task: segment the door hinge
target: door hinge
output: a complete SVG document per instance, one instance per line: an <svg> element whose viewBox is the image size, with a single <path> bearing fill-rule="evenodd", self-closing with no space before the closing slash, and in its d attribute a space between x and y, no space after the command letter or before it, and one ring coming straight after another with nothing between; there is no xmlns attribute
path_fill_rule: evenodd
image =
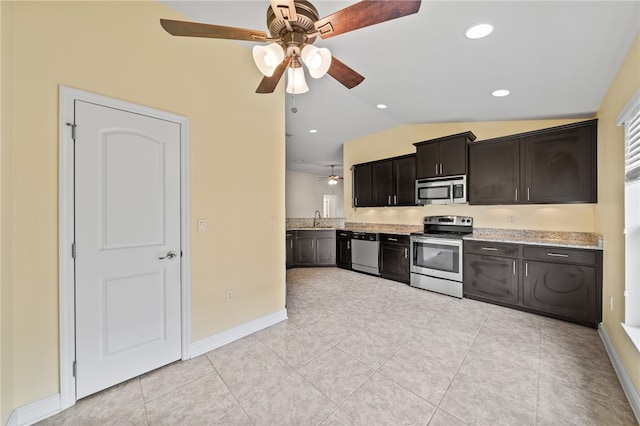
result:
<svg viewBox="0 0 640 426"><path fill-rule="evenodd" d="M66 123L66 125L71 127L71 136L74 141L75 141L76 137L76 133L77 125L74 123Z"/></svg>
<svg viewBox="0 0 640 426"><path fill-rule="evenodd" d="M76 257L76 243L74 243L76 242L72 243L71 254L72 254L72 258L75 259Z"/></svg>
<svg viewBox="0 0 640 426"><path fill-rule="evenodd" d="M77 377L77 363L78 362L74 361L72 367L73 377Z"/></svg>

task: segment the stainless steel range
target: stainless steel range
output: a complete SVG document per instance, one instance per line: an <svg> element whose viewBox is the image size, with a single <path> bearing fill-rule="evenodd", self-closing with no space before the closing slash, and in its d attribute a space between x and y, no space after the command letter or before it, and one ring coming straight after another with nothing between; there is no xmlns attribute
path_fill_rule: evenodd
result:
<svg viewBox="0 0 640 426"><path fill-rule="evenodd" d="M424 234L410 234L412 258L410 282L411 286L460 298L463 298L463 258L462 237L473 232L473 218L462 216L426 216L424 220Z"/></svg>

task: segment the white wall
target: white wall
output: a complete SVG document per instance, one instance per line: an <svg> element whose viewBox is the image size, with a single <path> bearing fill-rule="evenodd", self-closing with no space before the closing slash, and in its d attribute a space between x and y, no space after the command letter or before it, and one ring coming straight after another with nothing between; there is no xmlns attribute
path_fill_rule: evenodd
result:
<svg viewBox="0 0 640 426"><path fill-rule="evenodd" d="M322 213L323 209L323 194L336 195L337 206L336 211L336 217L344 217L344 194L343 179L336 185L329 185L326 178L324 179L314 175L290 170L286 170L285 197L286 195L286 218L293 218L313 217L316 210Z"/></svg>

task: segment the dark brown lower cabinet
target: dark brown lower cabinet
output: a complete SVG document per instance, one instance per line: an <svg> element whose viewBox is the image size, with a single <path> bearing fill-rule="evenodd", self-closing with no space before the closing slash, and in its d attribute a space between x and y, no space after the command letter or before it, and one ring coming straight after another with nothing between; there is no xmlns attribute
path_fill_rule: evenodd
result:
<svg viewBox="0 0 640 426"><path fill-rule="evenodd" d="M347 231L337 230L336 233L336 266L340 268L347 269L351 270L351 240L353 235L352 231Z"/></svg>
<svg viewBox="0 0 640 426"><path fill-rule="evenodd" d="M597 283L596 268L591 266L534 261L525 261L525 269L523 303L527 307L591 323L599 323L599 314L601 310L600 302L597 293Z"/></svg>
<svg viewBox="0 0 640 426"><path fill-rule="evenodd" d="M295 247L296 259L296 266L335 266L335 230L298 230L296 233Z"/></svg>
<svg viewBox="0 0 640 426"><path fill-rule="evenodd" d="M295 239L296 231L288 231L285 233L286 251L286 269L291 268L295 266Z"/></svg>
<svg viewBox="0 0 640 426"><path fill-rule="evenodd" d="M565 248L484 242L483 241L464 241L464 261L463 280L464 296L470 298L549 316L597 328L602 319L602 251L596 250Z"/></svg>
<svg viewBox="0 0 640 426"><path fill-rule="evenodd" d="M410 258L409 254L410 248L410 241L409 236L405 235L387 234L379 234L380 247L379 250L379 262L380 276L389 279L405 283L410 283Z"/></svg>
<svg viewBox="0 0 640 426"><path fill-rule="evenodd" d="M468 276L464 284L464 291L466 296L474 296L480 299L487 299L490 301L499 301L511 304L518 303L519 291L517 268L518 259L486 255L481 255L472 253L464 254L464 267L463 276Z"/></svg>

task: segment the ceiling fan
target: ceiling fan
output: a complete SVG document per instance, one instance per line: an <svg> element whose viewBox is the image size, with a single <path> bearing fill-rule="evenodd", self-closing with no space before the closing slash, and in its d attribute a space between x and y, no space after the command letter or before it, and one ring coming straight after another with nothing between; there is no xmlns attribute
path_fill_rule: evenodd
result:
<svg viewBox="0 0 640 426"><path fill-rule="evenodd" d="M327 179L327 183L330 185L337 185L339 180L343 179L344 178L340 176L335 174L334 169L334 165L331 165L331 174L326 177L321 178L323 179Z"/></svg>
<svg viewBox="0 0 640 426"><path fill-rule="evenodd" d="M364 77L331 55L328 49L312 46L317 37L325 39L361 28L417 13L421 4L421 0L364 0L342 9L320 20L317 10L309 1L299 0L270 0L270 5L267 10L267 26L270 33L270 37L263 31L192 22L160 19L161 26L170 34L176 36L200 37L239 40L271 44L253 47L254 61L264 76L255 93L273 93L284 72L288 68L286 92L294 94L304 93L309 90L304 78L303 63L307 66L310 75L317 79L327 73L350 90L363 81Z"/></svg>

